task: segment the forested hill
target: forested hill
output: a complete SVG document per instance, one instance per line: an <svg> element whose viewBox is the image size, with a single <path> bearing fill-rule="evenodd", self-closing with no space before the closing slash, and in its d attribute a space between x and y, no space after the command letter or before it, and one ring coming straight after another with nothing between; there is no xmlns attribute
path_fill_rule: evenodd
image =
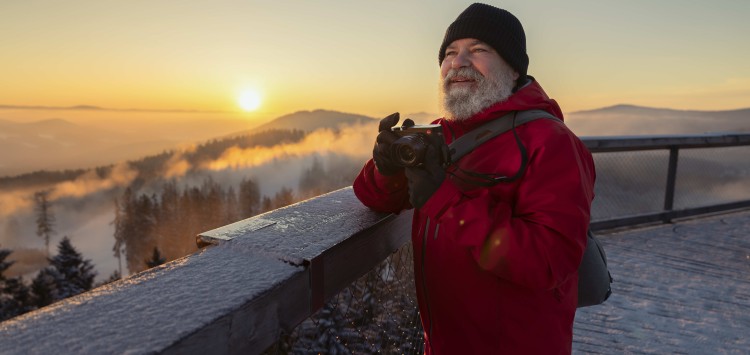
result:
<svg viewBox="0 0 750 355"><path fill-rule="evenodd" d="M216 159L230 147L236 147L242 149L257 147L271 147L275 145L300 142L306 133L301 130L271 129L252 134L211 140L198 145L194 149L181 152L183 158L192 166L198 166L202 163ZM0 191L5 191L22 188L43 188L50 185L72 180L92 171L101 178L109 175L114 165L110 165L89 169L81 169L57 171L40 171L14 176L0 178ZM168 161L178 153L175 149L128 162L129 167L135 169L140 179L150 179L159 177Z"/></svg>
<svg viewBox="0 0 750 355"><path fill-rule="evenodd" d="M344 125L365 124L375 122L374 118L362 115L320 109L311 111L300 111L278 117L272 121L250 130L244 131L229 135L229 136L244 135L270 130L280 129L287 130L301 130L306 132L310 132L322 128L335 129Z"/></svg>

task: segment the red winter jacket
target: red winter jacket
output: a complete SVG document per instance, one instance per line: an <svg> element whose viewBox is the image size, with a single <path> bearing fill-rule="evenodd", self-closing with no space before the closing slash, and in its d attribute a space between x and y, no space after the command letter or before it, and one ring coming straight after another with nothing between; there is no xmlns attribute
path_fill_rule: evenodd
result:
<svg viewBox="0 0 750 355"><path fill-rule="evenodd" d="M577 301L578 269L585 247L595 176L593 157L579 139L562 123L547 119L539 119L517 127L516 132L528 152L528 165L521 179L487 188L469 184L450 174L423 207L414 212L412 232L416 289L421 317L425 332L425 353L430 354L565 354L571 353L573 324ZM549 98L538 83L531 82L509 98L462 122L439 120L448 143L483 123L515 110L542 109L563 120L559 105ZM366 164L353 184L355 195L367 206L377 211L397 213L410 207L405 175L385 176L378 174L371 159ZM521 155L513 133L509 131L488 141L460 160L457 165L463 170L512 176L519 170ZM447 169L462 177L454 166Z"/></svg>

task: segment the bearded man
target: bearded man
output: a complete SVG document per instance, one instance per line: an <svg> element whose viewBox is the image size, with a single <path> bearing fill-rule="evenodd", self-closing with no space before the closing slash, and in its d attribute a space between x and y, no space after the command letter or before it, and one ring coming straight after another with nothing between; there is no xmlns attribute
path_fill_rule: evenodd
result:
<svg viewBox="0 0 750 355"><path fill-rule="evenodd" d="M578 138L562 123L563 115L557 103L548 97L538 82L527 74L528 62L524 31L518 19L507 11L483 4L472 4L448 28L439 52L442 100L445 117L433 122L441 125L447 144L488 122L495 120L514 120L515 113L532 109L546 111L560 120L538 119L518 126L485 142L458 161L446 166L441 163L439 149L429 146L423 164L414 168L396 165L391 155L390 145L398 138L390 129L400 120L397 113L381 120L372 159L367 162L353 184L354 192L363 204L377 211L397 213L414 207L412 234L416 289L427 354L571 354L573 322L577 303L578 268L585 248L595 176L593 157Z"/></svg>

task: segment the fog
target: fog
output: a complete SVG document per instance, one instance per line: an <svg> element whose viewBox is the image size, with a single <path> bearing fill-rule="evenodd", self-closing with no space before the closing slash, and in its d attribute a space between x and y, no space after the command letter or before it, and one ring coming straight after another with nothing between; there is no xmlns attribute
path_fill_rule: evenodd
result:
<svg viewBox="0 0 750 355"><path fill-rule="evenodd" d="M258 182L262 195L272 196L283 187L297 189L302 172L311 167L315 158L327 167L334 167L351 163L361 165L370 156L376 128L374 124L346 126L337 131L321 130L310 133L299 143L246 149L232 147L224 151L219 158L205 163L200 166L191 166L184 155L195 148L188 145L171 157L165 166L161 177L165 179L175 179L180 187L199 186L209 177L224 187L232 186L236 189L242 179L251 178ZM105 178L100 178L94 171L90 171L74 180L57 184L47 187L55 219L55 234L49 243L52 256L56 253L56 245L63 236L68 236L75 247L87 258L92 260L98 272L98 279L105 279L118 267L112 251L113 239L114 199L137 178L138 173L123 162L119 162ZM35 189L11 191L0 194L0 247L16 250L37 250L36 255L44 255L44 240L36 235L36 227L33 200ZM9 275L26 274L41 266L39 258L28 258L15 252L8 259L18 261L9 271ZM147 184L137 192L143 194L157 193L160 183Z"/></svg>
<svg viewBox="0 0 750 355"><path fill-rule="evenodd" d="M249 129L265 121L265 119L250 119L239 114L227 113L133 112L126 111L76 110L67 109L51 110L0 110L0 151L14 153L0 155L0 176L13 175L44 169L48 170L88 168L111 164L120 160L130 160L176 148L183 144L206 140Z"/></svg>

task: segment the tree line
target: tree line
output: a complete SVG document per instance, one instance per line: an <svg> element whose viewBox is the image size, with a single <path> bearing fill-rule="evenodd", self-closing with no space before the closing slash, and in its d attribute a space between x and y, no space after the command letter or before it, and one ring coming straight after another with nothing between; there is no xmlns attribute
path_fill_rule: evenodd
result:
<svg viewBox="0 0 750 355"><path fill-rule="evenodd" d="M114 214L112 222L114 229L113 255L118 259L118 269L99 285L120 279L123 274L123 265L132 274L197 251L195 236L200 233L300 201L304 199L350 185L362 164L347 157L330 157L325 164L316 156L310 166L301 173L296 190L285 186L270 196L262 195L258 180L247 176L236 186L222 186L209 177L197 186L183 186L176 180L162 180L157 176L144 177L161 170L160 166L170 158L168 153L138 160L139 178L114 197ZM38 272L32 280L24 280L22 276L15 277L5 276L13 261L7 261L13 250L0 249L0 321L16 316L91 289L96 275L93 264L76 250L66 235L57 246L57 255L50 257L50 240L55 234L56 222L52 203L49 199L49 190L37 192L34 196L37 235L44 240L49 265ZM190 156L196 162L219 157L229 143L247 142L247 137L238 137L225 140L208 142ZM286 131L278 130L256 137L260 143L270 145L273 139L288 141L300 140L303 136L302 131ZM106 168L98 168L97 173L102 176L106 175ZM43 174L38 176L44 181Z"/></svg>
<svg viewBox="0 0 750 355"><path fill-rule="evenodd" d="M115 202L113 253L119 264L121 273L123 263L131 274L148 268L144 260L157 251L167 262L197 251L195 237L200 233L291 204L306 198L319 195L349 185L358 169L354 162L344 160L324 165L320 159L314 158L311 166L301 174L297 191L289 187L283 187L271 196L262 195L258 180L249 177L243 178L238 187L230 186L224 187L209 177L205 178L200 186L188 186L180 188L176 180L163 181L157 192L139 194L136 187L127 187Z"/></svg>

